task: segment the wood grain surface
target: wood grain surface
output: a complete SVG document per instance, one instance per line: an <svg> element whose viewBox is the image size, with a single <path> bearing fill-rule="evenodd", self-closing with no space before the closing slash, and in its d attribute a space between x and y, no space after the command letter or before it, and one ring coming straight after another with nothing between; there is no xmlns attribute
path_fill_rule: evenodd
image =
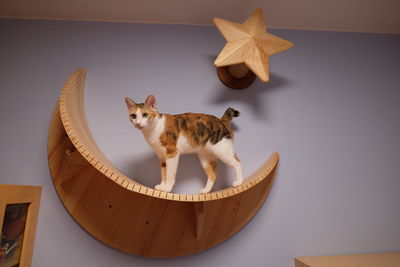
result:
<svg viewBox="0 0 400 267"><path fill-rule="evenodd" d="M225 240L240 230L256 213L271 190L279 157L279 153L273 153L261 167L240 186L206 194L197 195L165 193L140 184L123 174L103 155L91 136L87 123L83 106L83 94L86 71L78 68L67 80L53 114L48 137L48 152L49 164L55 188L62 202L70 214L86 231L105 244L126 252L142 256L157 257L173 257L187 255L207 249Z"/></svg>
<svg viewBox="0 0 400 267"><path fill-rule="evenodd" d="M227 42L223 49L220 52L214 63L217 68L235 65L247 66L258 78L264 82L269 82L269 56L289 49L294 46L291 42L266 32L266 26L262 9L258 9L242 24L219 18L214 18L214 23ZM235 71L230 71L231 77L240 78ZM229 88L229 81L225 82L222 80ZM243 69L240 73L247 73Z"/></svg>
<svg viewBox="0 0 400 267"><path fill-rule="evenodd" d="M400 252L392 252L390 253L383 253L363 254L341 255L327 256L305 257L301 257L295 258L295 267L400 267Z"/></svg>

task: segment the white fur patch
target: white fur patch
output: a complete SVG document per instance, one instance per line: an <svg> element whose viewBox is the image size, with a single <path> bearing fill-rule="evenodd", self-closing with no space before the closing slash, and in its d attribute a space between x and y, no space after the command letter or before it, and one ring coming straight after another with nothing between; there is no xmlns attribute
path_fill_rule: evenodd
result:
<svg viewBox="0 0 400 267"><path fill-rule="evenodd" d="M198 151L198 149L194 148L189 142L187 138L182 134L180 134L177 141L177 145L178 153L181 154L194 153Z"/></svg>
<svg viewBox="0 0 400 267"><path fill-rule="evenodd" d="M149 129L143 129L142 132L146 140L151 147L154 151L159 157L160 158L165 158L165 154L166 150L164 146L161 145L160 140L160 135L164 132L165 126L165 116L163 116L155 122L155 125L148 125Z"/></svg>

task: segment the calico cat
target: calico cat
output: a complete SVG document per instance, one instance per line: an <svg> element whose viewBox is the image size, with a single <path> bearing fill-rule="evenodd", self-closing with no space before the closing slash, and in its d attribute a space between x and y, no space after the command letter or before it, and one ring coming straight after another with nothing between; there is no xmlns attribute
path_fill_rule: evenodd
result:
<svg viewBox="0 0 400 267"><path fill-rule="evenodd" d="M157 155L160 160L161 166L161 183L155 187L155 189L167 192L171 191L175 183L176 172L180 155L187 153L197 153L201 163L207 175L208 179L206 185L200 192L202 194L210 192L217 177L216 169L217 159L232 167L235 171L236 175L236 179L232 185L236 187L242 184L243 180L241 165L239 159L234 151L233 142L233 132L231 124L232 117L239 117L239 112L229 107L221 118L205 114L188 113L173 115L159 113L156 108L156 100L153 95L149 95L144 103L137 104L131 99L126 96L125 101L129 111L129 119L136 128L141 130L147 142Z"/></svg>

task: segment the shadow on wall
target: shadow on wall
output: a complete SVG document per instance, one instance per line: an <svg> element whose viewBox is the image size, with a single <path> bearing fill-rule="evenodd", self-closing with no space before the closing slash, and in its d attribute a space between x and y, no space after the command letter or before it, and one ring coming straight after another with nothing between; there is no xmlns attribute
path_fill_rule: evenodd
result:
<svg viewBox="0 0 400 267"><path fill-rule="evenodd" d="M211 103L215 104L236 103L242 103L247 106L253 111L255 116L260 119L267 119L267 113L268 103L264 102L266 98L263 95L287 86L289 81L275 74L270 73L270 80L268 83L264 83L256 79L256 81L248 88L240 90L231 89L226 87L221 83L219 87L215 89L216 94L212 96Z"/></svg>
<svg viewBox="0 0 400 267"><path fill-rule="evenodd" d="M185 155L181 155L179 162L175 186L172 192L174 193L193 194L197 194L207 181L207 177L196 154L187 154ZM141 156L140 159L134 159L125 161L121 167L126 175L141 184L151 188L160 183L161 179L161 171L160 162L157 156L153 153L148 153L148 154ZM220 161L219 160L217 169L218 173L218 177L212 191L218 191L230 187L234 179L233 173L230 168Z"/></svg>
<svg viewBox="0 0 400 267"><path fill-rule="evenodd" d="M242 103L248 106L250 110L252 110L257 118L265 120L267 117L268 111L267 113L268 104L262 101L266 98L262 96L271 92L278 89L287 88L290 83L288 79L274 73L270 73L270 80L268 83L264 83L257 78L252 85L248 88L240 90L231 89L225 86L219 80L219 86L213 91L217 92L211 97L210 102L214 104L238 103ZM216 56L211 55L206 55L207 59L211 62L212 66ZM217 77L217 72L215 69L215 74Z"/></svg>

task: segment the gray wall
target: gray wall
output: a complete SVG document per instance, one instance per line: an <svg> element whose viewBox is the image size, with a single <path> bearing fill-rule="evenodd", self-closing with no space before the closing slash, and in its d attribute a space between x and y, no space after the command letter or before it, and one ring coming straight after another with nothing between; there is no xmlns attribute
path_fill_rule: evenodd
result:
<svg viewBox="0 0 400 267"><path fill-rule="evenodd" d="M271 81L267 85L257 81L246 91L233 91L222 86L211 63L225 43L214 27L109 23L63 22L17 20L0 20L0 110L1 170L0 183L38 185L44 186L32 267L109 266L269 266L276 267L293 266L293 256L379 252L400 250L400 178L399 174L400 126L400 36L348 33L275 30L270 32L293 42L296 46L291 50L271 57ZM89 125L99 146L115 165L129 176L149 186L154 186L159 180L158 162L140 133L129 124L123 99L126 95L141 102L150 92L157 96L159 110L166 113L201 112L219 115L230 105L243 113L235 121L237 154L241 157L245 175L250 175L273 150L281 153L281 160L277 180L269 197L256 216L241 232L219 246L196 255L176 259L154 260L125 254L104 245L91 237L69 216L55 193L48 170L46 147L49 121L61 88L68 75L79 66L87 69L86 106ZM206 180L195 156L184 156L181 161L175 192L196 193ZM220 178L216 189L228 186L233 180L231 169L219 165Z"/></svg>

